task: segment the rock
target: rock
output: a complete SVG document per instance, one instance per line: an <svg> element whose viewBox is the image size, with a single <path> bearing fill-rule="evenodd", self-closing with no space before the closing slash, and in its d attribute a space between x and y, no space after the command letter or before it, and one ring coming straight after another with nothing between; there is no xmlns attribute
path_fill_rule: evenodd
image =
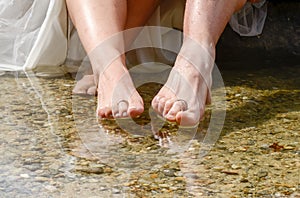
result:
<svg viewBox="0 0 300 198"><path fill-rule="evenodd" d="M262 178L267 176L268 174L268 172L264 170L262 170L258 172L257 175L259 178Z"/></svg>
<svg viewBox="0 0 300 198"><path fill-rule="evenodd" d="M215 166L211 169L218 171L221 171L226 167L222 166Z"/></svg>
<svg viewBox="0 0 300 198"><path fill-rule="evenodd" d="M184 182L186 179L183 177L175 177L175 181L182 182Z"/></svg>
<svg viewBox="0 0 300 198"><path fill-rule="evenodd" d="M45 177L35 177L35 180L38 182L46 182L50 180L49 178Z"/></svg>
<svg viewBox="0 0 300 198"><path fill-rule="evenodd" d="M167 170L163 170L164 175L170 177L175 177L176 175L175 174L176 170L172 169L165 169Z"/></svg>
<svg viewBox="0 0 300 198"><path fill-rule="evenodd" d="M239 181L243 183L249 182L248 181L248 179L247 178L243 178Z"/></svg>
<svg viewBox="0 0 300 198"><path fill-rule="evenodd" d="M31 177L27 174L20 174L20 177L24 178L28 178Z"/></svg>
<svg viewBox="0 0 300 198"><path fill-rule="evenodd" d="M241 167L237 165L233 164L232 166L231 164L231 168L235 170L237 169L241 169Z"/></svg>
<svg viewBox="0 0 300 198"><path fill-rule="evenodd" d="M58 189L54 186L50 185L46 185L45 188L46 189L52 192Z"/></svg>
<svg viewBox="0 0 300 198"><path fill-rule="evenodd" d="M220 172L223 173L230 175L238 175L239 173L234 171L228 170L224 170Z"/></svg>

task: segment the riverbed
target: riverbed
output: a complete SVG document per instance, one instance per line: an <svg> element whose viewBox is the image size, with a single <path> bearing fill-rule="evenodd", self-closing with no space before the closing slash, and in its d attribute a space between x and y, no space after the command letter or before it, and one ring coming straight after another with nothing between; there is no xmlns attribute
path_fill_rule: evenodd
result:
<svg viewBox="0 0 300 198"><path fill-rule="evenodd" d="M73 95L72 90L75 84L74 75L66 72L62 75L53 75L49 77L33 73L13 72L2 73L0 77L0 131L0 197L300 197L300 93L300 66L290 67L270 67L238 69L220 68L224 80L226 93L226 118L216 142L211 142L209 149L203 149L208 145L203 144L208 134L208 128L212 112L209 107L201 124L195 129L181 129L173 123L164 123L160 130L163 138L155 137L150 119L159 121L159 117L149 117L151 99L162 85L147 83L138 89L145 101L146 112L135 120L98 120L95 115L96 102L95 97Z"/></svg>

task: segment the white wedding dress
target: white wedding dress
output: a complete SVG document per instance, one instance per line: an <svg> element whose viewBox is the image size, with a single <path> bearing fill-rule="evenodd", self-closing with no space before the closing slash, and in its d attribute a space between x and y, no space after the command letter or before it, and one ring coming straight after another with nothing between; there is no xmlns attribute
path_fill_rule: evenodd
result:
<svg viewBox="0 0 300 198"><path fill-rule="evenodd" d="M32 70L40 66L59 66L65 64L71 64L82 59L86 56L76 32L72 26L67 16L65 0L0 0L0 71ZM261 33L266 16L266 8L265 1L255 4L247 3L243 9L232 17L230 24L236 32L243 36L253 36ZM172 1L174 0L165 0L149 24L154 25L161 25L178 29L181 29L182 23L184 0ZM159 40L162 46L166 42L174 42L168 38L168 32L159 32L155 35L148 35L154 40Z"/></svg>

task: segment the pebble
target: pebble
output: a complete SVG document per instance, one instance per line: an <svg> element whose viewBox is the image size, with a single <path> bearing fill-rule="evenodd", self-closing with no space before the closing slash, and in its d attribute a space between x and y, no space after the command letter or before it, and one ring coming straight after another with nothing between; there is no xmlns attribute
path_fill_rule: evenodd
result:
<svg viewBox="0 0 300 198"><path fill-rule="evenodd" d="M240 181L240 182L245 183L249 181L247 178L242 178Z"/></svg>
<svg viewBox="0 0 300 198"><path fill-rule="evenodd" d="M268 174L268 172L264 170L260 170L262 171L259 171L257 175L259 178L266 177Z"/></svg>
<svg viewBox="0 0 300 198"><path fill-rule="evenodd" d="M169 185L167 184L159 184L159 187L164 188L169 188Z"/></svg>
<svg viewBox="0 0 300 198"><path fill-rule="evenodd" d="M279 198L283 195L279 192L277 192L274 194L274 196Z"/></svg>
<svg viewBox="0 0 300 198"><path fill-rule="evenodd" d="M175 181L184 182L186 180L185 177L175 177Z"/></svg>
<svg viewBox="0 0 300 198"><path fill-rule="evenodd" d="M102 174L104 173L104 169L101 167L80 167L76 169L77 171L82 172L94 174Z"/></svg>
<svg viewBox="0 0 300 198"><path fill-rule="evenodd" d="M17 187L22 187L24 191L40 197L56 197L60 193L66 197L70 195L83 196L85 191L97 197L105 196L103 191L110 191L112 197L122 197L124 186L128 186L128 194L139 197L170 197L174 194L180 197L210 197L252 197L256 195L262 197L275 192L263 189L276 183L276 193L272 196L283 197L297 190L297 155L299 151L297 139L299 126L299 114L295 109L296 100L294 96L299 91L286 89L283 95L278 92L274 92L268 87L256 90L254 84L251 88L240 86L228 86L230 96L228 112L224 126L224 136L219 137L219 141L202 161L196 159L194 151L200 148L193 145L186 156L182 157L175 153L167 155L168 149L162 150L153 138L145 139L145 136L133 137L134 141L128 141L126 145L121 141L112 146L100 147L109 153L104 160L112 163L111 167L99 164L89 158L89 152L78 148L83 146L73 119L72 103L75 97L68 95L72 90L73 81L66 79L37 79L41 81L40 88L46 90L37 98L30 83L26 83L27 79L21 79L19 84L22 89L26 89L26 94L22 94L22 90L12 84L16 83L14 78L12 83L3 76L6 79L1 93L7 97L0 98L0 125L3 133L0 133L0 150L2 155L0 162L0 193L9 193L2 196L9 197L22 197ZM83 99L81 103L84 108L77 110L81 116L86 116L88 109L94 114L95 103L94 99ZM108 123L106 136L121 134L119 128L111 122ZM284 147L282 151L274 153L269 147L273 142L280 142ZM275 86L280 90L289 83L289 78ZM76 125L87 126L86 117L81 120L76 120ZM96 136L91 138L96 147L98 141L104 143ZM51 126L51 132L41 126ZM172 130L173 125L162 130ZM126 141L127 132L121 139ZM169 163L176 158L178 163ZM248 100L246 104L238 99ZM253 100L255 105L249 104ZM253 79L259 76L254 74ZM47 114L43 108L48 109ZM8 104L5 100L12 101ZM41 107L41 99L44 104ZM271 108L274 104L277 108Z"/></svg>
<svg viewBox="0 0 300 198"><path fill-rule="evenodd" d="M269 145L267 144L263 144L259 147L262 149L267 150L269 149Z"/></svg>
<svg viewBox="0 0 300 198"><path fill-rule="evenodd" d="M232 167L231 168L235 170L237 169L241 169L241 166L239 166L234 164L230 166Z"/></svg>
<svg viewBox="0 0 300 198"><path fill-rule="evenodd" d="M287 150L294 150L296 148L291 146L290 146L286 146L282 149Z"/></svg>
<svg viewBox="0 0 300 198"><path fill-rule="evenodd" d="M49 181L49 178L45 177L35 177L35 180L39 182L44 182Z"/></svg>
<svg viewBox="0 0 300 198"><path fill-rule="evenodd" d="M31 177L27 174L20 174L20 177L24 178L28 178Z"/></svg>
<svg viewBox="0 0 300 198"><path fill-rule="evenodd" d="M58 189L54 186L50 185L46 185L45 188L46 189L52 192Z"/></svg>
<svg viewBox="0 0 300 198"><path fill-rule="evenodd" d="M230 175L237 175L240 173L230 170L224 170L220 172L223 173Z"/></svg>
<svg viewBox="0 0 300 198"><path fill-rule="evenodd" d="M88 182L93 183L98 183L100 181L97 179L89 179Z"/></svg>
<svg viewBox="0 0 300 198"><path fill-rule="evenodd" d="M171 169L165 169L167 170L163 170L164 175L170 177L175 177L176 175L175 174L175 170Z"/></svg>
<svg viewBox="0 0 300 198"><path fill-rule="evenodd" d="M218 171L221 171L226 167L222 166L215 166L211 169Z"/></svg>

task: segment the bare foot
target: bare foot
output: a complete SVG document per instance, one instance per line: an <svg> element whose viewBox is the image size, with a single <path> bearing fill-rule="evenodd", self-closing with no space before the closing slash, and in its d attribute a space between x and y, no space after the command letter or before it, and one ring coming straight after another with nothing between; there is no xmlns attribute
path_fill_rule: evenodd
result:
<svg viewBox="0 0 300 198"><path fill-rule="evenodd" d="M86 95L96 95L96 86L94 80L94 76L92 75L84 75L83 78L78 81L75 86L73 90L74 95L75 94Z"/></svg>
<svg viewBox="0 0 300 198"><path fill-rule="evenodd" d="M172 70L166 83L152 101L152 105L155 111L157 112L169 121L173 121L184 126L193 126L199 123L200 120L203 116L205 109L205 105L210 95L209 91L211 82L211 72L213 65L213 56L205 50L202 50L202 54L199 50L192 52L187 52L190 54L178 55L174 68ZM204 72L199 71L203 68ZM186 50L182 50L184 54ZM193 63L189 61L193 59Z"/></svg>
<svg viewBox="0 0 300 198"><path fill-rule="evenodd" d="M123 65L122 61L115 60L105 71L101 73L98 81L98 100L97 115L101 118L108 118L112 117L116 118L123 117L135 117L141 114L144 110L144 106L142 98L136 90L133 83L127 68Z"/></svg>

